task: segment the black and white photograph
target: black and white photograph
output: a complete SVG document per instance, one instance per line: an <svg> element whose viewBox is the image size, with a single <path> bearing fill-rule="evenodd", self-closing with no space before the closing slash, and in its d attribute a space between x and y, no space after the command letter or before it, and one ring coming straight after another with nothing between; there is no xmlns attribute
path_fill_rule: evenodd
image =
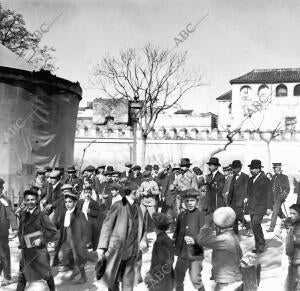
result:
<svg viewBox="0 0 300 291"><path fill-rule="evenodd" d="M0 291L9 291L300 291L300 2L296 0L24 0L0 0Z"/></svg>

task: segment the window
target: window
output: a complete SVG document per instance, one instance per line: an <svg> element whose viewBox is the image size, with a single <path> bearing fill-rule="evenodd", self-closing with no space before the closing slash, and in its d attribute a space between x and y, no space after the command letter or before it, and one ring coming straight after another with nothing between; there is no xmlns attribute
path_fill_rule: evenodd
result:
<svg viewBox="0 0 300 291"><path fill-rule="evenodd" d="M294 131L296 126L296 117L285 117L285 127L287 131Z"/></svg>
<svg viewBox="0 0 300 291"><path fill-rule="evenodd" d="M261 85L258 89L258 96L260 101L263 102L264 102L269 99L270 95L270 91L268 86L264 84L265 85Z"/></svg>
<svg viewBox="0 0 300 291"><path fill-rule="evenodd" d="M241 98L246 100L249 99L250 99L251 92L252 90L250 86L246 85L244 86L242 86L240 90L240 94Z"/></svg>
<svg viewBox="0 0 300 291"><path fill-rule="evenodd" d="M289 94L286 93L288 93L287 88L285 85L281 84L277 86L276 89L276 97L285 97Z"/></svg>
<svg viewBox="0 0 300 291"><path fill-rule="evenodd" d="M300 96L300 84L299 84L295 86L294 89L294 96Z"/></svg>

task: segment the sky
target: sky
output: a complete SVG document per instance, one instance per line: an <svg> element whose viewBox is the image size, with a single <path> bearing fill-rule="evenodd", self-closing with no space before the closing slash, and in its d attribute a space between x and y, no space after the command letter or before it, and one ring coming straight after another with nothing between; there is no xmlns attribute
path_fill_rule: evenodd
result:
<svg viewBox="0 0 300 291"><path fill-rule="evenodd" d="M180 37L180 32L190 24L189 28L203 19L192 33L174 49L188 52L187 68L200 72L206 85L194 90L181 100L181 106L185 109L193 109L199 112L216 111L216 98L230 89L229 81L254 69L269 68L289 68L300 67L300 32L299 27L300 1L292 0L157 0L1 0L3 7L14 10L23 15L28 30L32 32L39 30L54 21L47 32L43 33L41 44L52 46L56 49L56 65L60 68L54 73L58 76L73 81L79 81L84 89L83 96L84 101L101 96L98 90L89 89L88 81L92 66L98 62L107 53L117 56L120 50L126 48L140 48L149 42L159 46L171 48L175 46L175 39Z"/></svg>

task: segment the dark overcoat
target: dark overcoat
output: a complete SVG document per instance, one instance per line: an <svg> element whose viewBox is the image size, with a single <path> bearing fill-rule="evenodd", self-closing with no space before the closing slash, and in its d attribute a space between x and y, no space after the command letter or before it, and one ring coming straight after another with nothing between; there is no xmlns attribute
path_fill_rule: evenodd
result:
<svg viewBox="0 0 300 291"><path fill-rule="evenodd" d="M173 239L175 240L175 255L191 260L203 260L203 248L197 244L187 246L184 239L185 236L189 236L193 237L195 242L200 230L204 226L205 222L205 213L197 208L195 208L192 212L185 210L179 214L175 231L173 235Z"/></svg>
<svg viewBox="0 0 300 291"><path fill-rule="evenodd" d="M162 175L163 174L159 174L159 178L160 177L162 182L160 183L162 184L161 189L161 194L165 199L164 203L168 206L171 207L173 207L176 200L177 194L177 190L170 190L170 184L171 186L175 179L175 176L173 172Z"/></svg>
<svg viewBox="0 0 300 291"><path fill-rule="evenodd" d="M107 262L105 273L100 281L109 288L113 288L116 279L116 275L123 257L126 253L126 242L130 233L131 233L133 222L130 207L126 198L125 197L120 201L118 201L113 204L108 213L102 227L98 248L106 250ZM137 206L138 212L138 242L145 241L145 229L142 212L139 206ZM135 278L138 278L139 268L135 268ZM141 256L137 260L136 265L140 266Z"/></svg>
<svg viewBox="0 0 300 291"><path fill-rule="evenodd" d="M224 175L219 172L217 172L213 178L213 174L209 174L206 179L207 181L206 186L207 184L207 189L204 201L203 209L209 214L209 213L213 213L215 209L225 206L224 198L223 197L222 193L225 182L225 178Z"/></svg>
<svg viewBox="0 0 300 291"><path fill-rule="evenodd" d="M89 234L90 239L89 240L92 244L94 251L97 248L100 234L99 223L100 207L98 203L92 199L91 199L89 204L87 216L88 216ZM84 199L79 199L77 207L81 210L82 210Z"/></svg>
<svg viewBox="0 0 300 291"><path fill-rule="evenodd" d="M286 199L282 199L282 197L287 197L290 191L290 188L288 176L285 175L281 173L282 174L277 174L273 175L271 180L272 188L273 193L274 201L283 201Z"/></svg>
<svg viewBox="0 0 300 291"><path fill-rule="evenodd" d="M151 281L150 288L151 291L173 291L174 275L173 265L174 259L173 243L172 241L165 232L162 232L157 235L157 238L153 246L151 262L151 265L149 273L152 275L153 281ZM162 275L160 274L164 274L163 279L161 279Z"/></svg>
<svg viewBox="0 0 300 291"><path fill-rule="evenodd" d="M84 265L87 260L87 252L86 245L88 241L88 223L85 216L77 206L71 216L70 224L71 234L71 239L73 240L75 248L75 252L74 256L76 265ZM53 266L56 266L58 263L58 254L63 244L66 240L66 229L64 226L65 213L61 216L60 227L60 238L56 248L53 262Z"/></svg>
<svg viewBox="0 0 300 291"><path fill-rule="evenodd" d="M20 268L21 271L24 275L27 282L34 281L43 279L47 280L51 276L50 259L49 254L46 247L47 243L54 237L56 233L56 229L55 224L51 223L47 215L43 211L42 213L37 207L32 214L26 211L21 212L20 219L19 229L18 233L20 244L19 248L22 249L21 255ZM27 248L27 247L23 236L37 231L41 231L43 233L42 244L38 247Z"/></svg>
<svg viewBox="0 0 300 291"><path fill-rule="evenodd" d="M236 179L236 175L237 174L233 175L229 190L227 201L228 206L232 207L233 209L241 207L243 207L244 201L244 200L247 196L247 189L249 180L249 176L246 174L242 172L240 172L240 176Z"/></svg>
<svg viewBox="0 0 300 291"><path fill-rule="evenodd" d="M265 215L267 209L272 209L273 207L273 196L271 182L266 176L263 171L261 173L254 183L253 184L254 176L249 179L247 192L248 204L248 211L250 215Z"/></svg>
<svg viewBox="0 0 300 291"><path fill-rule="evenodd" d="M9 206L6 206L0 202L0 237L3 236L8 236L9 234L9 229L11 225L12 230L16 230L18 229L17 220L15 215L12 210L11 200L4 199L7 201L8 205Z"/></svg>

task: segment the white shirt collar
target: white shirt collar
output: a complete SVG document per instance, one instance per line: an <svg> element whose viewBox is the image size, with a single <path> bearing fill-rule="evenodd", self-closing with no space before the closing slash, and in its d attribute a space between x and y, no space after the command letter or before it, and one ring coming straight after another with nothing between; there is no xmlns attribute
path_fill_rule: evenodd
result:
<svg viewBox="0 0 300 291"><path fill-rule="evenodd" d="M64 222L64 227L68 227L70 226L71 218L71 214L74 212L75 208L75 206L73 209L69 210L67 210L65 215Z"/></svg>
<svg viewBox="0 0 300 291"><path fill-rule="evenodd" d="M130 204L131 205L133 205L134 201L130 196L126 196L126 198Z"/></svg>
<svg viewBox="0 0 300 291"><path fill-rule="evenodd" d="M218 171L218 169L217 169L212 173L213 179Z"/></svg>
<svg viewBox="0 0 300 291"><path fill-rule="evenodd" d="M253 182L254 183L262 173L261 171L257 176L254 177Z"/></svg>
<svg viewBox="0 0 300 291"><path fill-rule="evenodd" d="M30 212L31 215L35 210L36 208L35 206L34 208L30 210L28 208L27 212Z"/></svg>

